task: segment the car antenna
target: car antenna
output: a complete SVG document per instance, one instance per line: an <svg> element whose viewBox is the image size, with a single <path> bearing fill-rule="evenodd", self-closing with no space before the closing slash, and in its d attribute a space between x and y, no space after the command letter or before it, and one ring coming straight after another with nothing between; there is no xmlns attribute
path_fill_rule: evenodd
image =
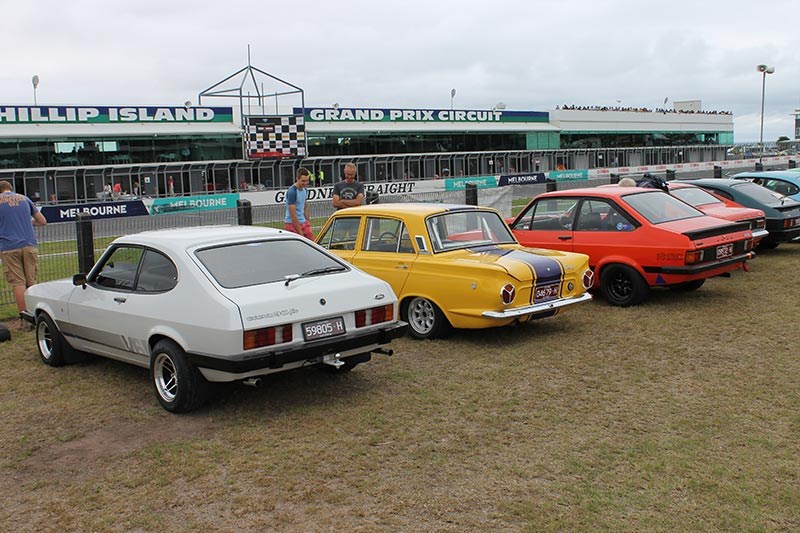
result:
<svg viewBox="0 0 800 533"><path fill-rule="evenodd" d="M302 276L298 274L290 274L285 276L284 275L285 282L284 286L288 286L290 282L300 278Z"/></svg>

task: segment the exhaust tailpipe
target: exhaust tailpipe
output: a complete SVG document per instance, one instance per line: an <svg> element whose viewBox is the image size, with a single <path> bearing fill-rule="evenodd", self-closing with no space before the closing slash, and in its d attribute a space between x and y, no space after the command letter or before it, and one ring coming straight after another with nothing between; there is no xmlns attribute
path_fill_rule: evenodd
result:
<svg viewBox="0 0 800 533"><path fill-rule="evenodd" d="M242 384L252 387L256 388L260 388L262 385L262 379L258 377L254 377L256 378L249 378L242 381Z"/></svg>

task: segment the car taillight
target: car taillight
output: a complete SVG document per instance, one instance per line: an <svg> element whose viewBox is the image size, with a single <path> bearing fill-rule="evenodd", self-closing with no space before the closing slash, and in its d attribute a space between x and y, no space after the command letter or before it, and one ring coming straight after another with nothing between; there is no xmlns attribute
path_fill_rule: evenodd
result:
<svg viewBox="0 0 800 533"><path fill-rule="evenodd" d="M515 297L516 291L515 287L511 284L505 284L501 290L501 300L503 304L507 305L513 302Z"/></svg>
<svg viewBox="0 0 800 533"><path fill-rule="evenodd" d="M697 250L695 251L690 251L685 253L685 265L691 265L696 264L702 261L703 254L703 250Z"/></svg>
<svg viewBox="0 0 800 533"><path fill-rule="evenodd" d="M585 289L590 289L593 285L594 278L594 274L592 270L588 269L583 273L582 280L582 284Z"/></svg>
<svg viewBox="0 0 800 533"><path fill-rule="evenodd" d="M744 245L744 250L747 251L751 250L753 247L753 239L746 239Z"/></svg>
<svg viewBox="0 0 800 533"><path fill-rule="evenodd" d="M796 219L797 218L793 218L791 219L785 219L784 222L784 228L791 228L795 226L796 225L800 224L800 220Z"/></svg>
<svg viewBox="0 0 800 533"><path fill-rule="evenodd" d="M252 330L244 331L243 342L244 349L247 350L284 343L292 341L292 324L286 324L284 325L276 326Z"/></svg>
<svg viewBox="0 0 800 533"><path fill-rule="evenodd" d="M365 310L359 310L355 312L355 317L356 327L363 327L390 321L394 319L394 304L389 304Z"/></svg>
<svg viewBox="0 0 800 533"><path fill-rule="evenodd" d="M765 229L766 227L766 219L764 218L758 218L760 219L756 219L754 225L754 229Z"/></svg>

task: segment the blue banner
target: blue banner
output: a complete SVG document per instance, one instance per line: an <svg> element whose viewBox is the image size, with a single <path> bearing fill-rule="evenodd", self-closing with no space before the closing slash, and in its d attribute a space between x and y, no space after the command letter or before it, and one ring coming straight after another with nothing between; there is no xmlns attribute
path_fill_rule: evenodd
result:
<svg viewBox="0 0 800 533"><path fill-rule="evenodd" d="M102 202L87 204L81 204L50 206L44 206L40 208L41 211L48 223L52 223L72 221L77 219L78 214L85 213L91 215L92 219L113 218L148 215L148 211L141 200L136 200L132 201Z"/></svg>
<svg viewBox="0 0 800 533"><path fill-rule="evenodd" d="M500 176L498 182L498 186L516 185L529 184L546 183L546 173L526 173L524 174L505 174Z"/></svg>
<svg viewBox="0 0 800 533"><path fill-rule="evenodd" d="M479 188L493 188L497 186L497 178L494 176L476 176L472 177L454 178L445 179L445 191L464 190L467 184L475 184Z"/></svg>

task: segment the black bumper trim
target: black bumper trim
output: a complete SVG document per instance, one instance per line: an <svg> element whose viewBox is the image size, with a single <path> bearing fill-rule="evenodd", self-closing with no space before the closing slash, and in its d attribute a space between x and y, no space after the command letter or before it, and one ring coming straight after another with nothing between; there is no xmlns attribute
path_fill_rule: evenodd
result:
<svg viewBox="0 0 800 533"><path fill-rule="evenodd" d="M735 256L724 261L679 267L643 267L643 270L648 273L675 274L691 275L701 273L734 264L740 263L744 264L747 260L751 259L756 255L752 252Z"/></svg>
<svg viewBox="0 0 800 533"><path fill-rule="evenodd" d="M266 368L279 368L289 363L314 359L322 356L376 344L383 345L406 334L408 326L406 322L399 322L389 327L378 330L373 330L365 334L342 337L307 343L301 347L286 351L278 351L270 352L244 359L228 359L192 353L187 353L187 358L198 367L232 373L243 373Z"/></svg>

